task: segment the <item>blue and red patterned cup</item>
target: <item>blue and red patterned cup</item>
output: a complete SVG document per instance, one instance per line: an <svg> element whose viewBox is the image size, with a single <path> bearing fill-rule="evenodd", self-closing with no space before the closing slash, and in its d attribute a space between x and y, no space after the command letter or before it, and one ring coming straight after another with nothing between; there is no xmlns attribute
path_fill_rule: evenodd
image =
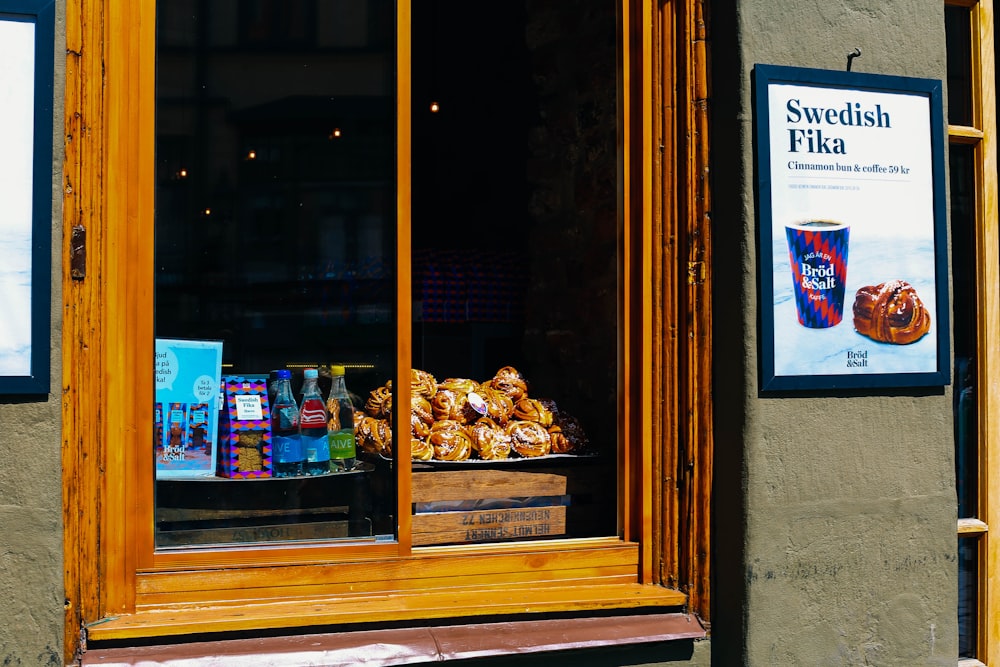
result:
<svg viewBox="0 0 1000 667"><path fill-rule="evenodd" d="M842 321L848 258L849 224L825 220L810 220L786 225L786 231L796 307L799 323L808 328L826 328L838 325Z"/></svg>

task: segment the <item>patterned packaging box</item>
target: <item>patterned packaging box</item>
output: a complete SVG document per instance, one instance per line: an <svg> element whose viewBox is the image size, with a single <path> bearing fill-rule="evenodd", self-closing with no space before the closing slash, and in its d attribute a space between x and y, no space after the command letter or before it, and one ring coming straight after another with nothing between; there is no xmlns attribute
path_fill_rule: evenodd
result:
<svg viewBox="0 0 1000 667"><path fill-rule="evenodd" d="M230 478L267 478L272 476L272 453L269 405L266 376L224 376L225 408L221 413L220 448L218 475Z"/></svg>

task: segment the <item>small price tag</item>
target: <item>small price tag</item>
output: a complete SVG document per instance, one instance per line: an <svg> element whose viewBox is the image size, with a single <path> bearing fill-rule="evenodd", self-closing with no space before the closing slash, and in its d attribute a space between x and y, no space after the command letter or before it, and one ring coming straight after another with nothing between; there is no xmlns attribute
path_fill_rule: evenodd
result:
<svg viewBox="0 0 1000 667"><path fill-rule="evenodd" d="M487 415L487 405L485 399L481 397L478 393L470 392L467 396L468 401L475 411L481 415Z"/></svg>
<svg viewBox="0 0 1000 667"><path fill-rule="evenodd" d="M259 421L263 419L263 413L260 395L240 395L235 397L236 403L237 419L243 421Z"/></svg>

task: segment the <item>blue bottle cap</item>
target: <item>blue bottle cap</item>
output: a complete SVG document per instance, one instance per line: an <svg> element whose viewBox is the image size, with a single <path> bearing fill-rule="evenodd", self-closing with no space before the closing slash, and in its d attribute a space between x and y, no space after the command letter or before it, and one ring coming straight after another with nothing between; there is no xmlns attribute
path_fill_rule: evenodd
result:
<svg viewBox="0 0 1000 667"><path fill-rule="evenodd" d="M304 378L318 378L318 370L313 368L304 370Z"/></svg>
<svg viewBox="0 0 1000 667"><path fill-rule="evenodd" d="M290 379L292 374L290 370L282 369L276 371L277 377L279 379Z"/></svg>

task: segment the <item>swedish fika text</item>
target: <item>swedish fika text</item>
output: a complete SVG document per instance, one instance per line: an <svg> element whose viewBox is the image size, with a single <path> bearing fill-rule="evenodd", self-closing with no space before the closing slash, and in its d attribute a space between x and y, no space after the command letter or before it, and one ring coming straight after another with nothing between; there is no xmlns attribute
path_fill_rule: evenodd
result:
<svg viewBox="0 0 1000 667"><path fill-rule="evenodd" d="M863 107L860 103L847 101L842 107L824 107L806 106L798 99L789 99L786 104L786 121L789 125L789 152L794 153L831 154L847 155L847 146L845 140L841 137L833 135L835 128L840 126L883 129L891 128L890 115L878 103L873 107Z"/></svg>

